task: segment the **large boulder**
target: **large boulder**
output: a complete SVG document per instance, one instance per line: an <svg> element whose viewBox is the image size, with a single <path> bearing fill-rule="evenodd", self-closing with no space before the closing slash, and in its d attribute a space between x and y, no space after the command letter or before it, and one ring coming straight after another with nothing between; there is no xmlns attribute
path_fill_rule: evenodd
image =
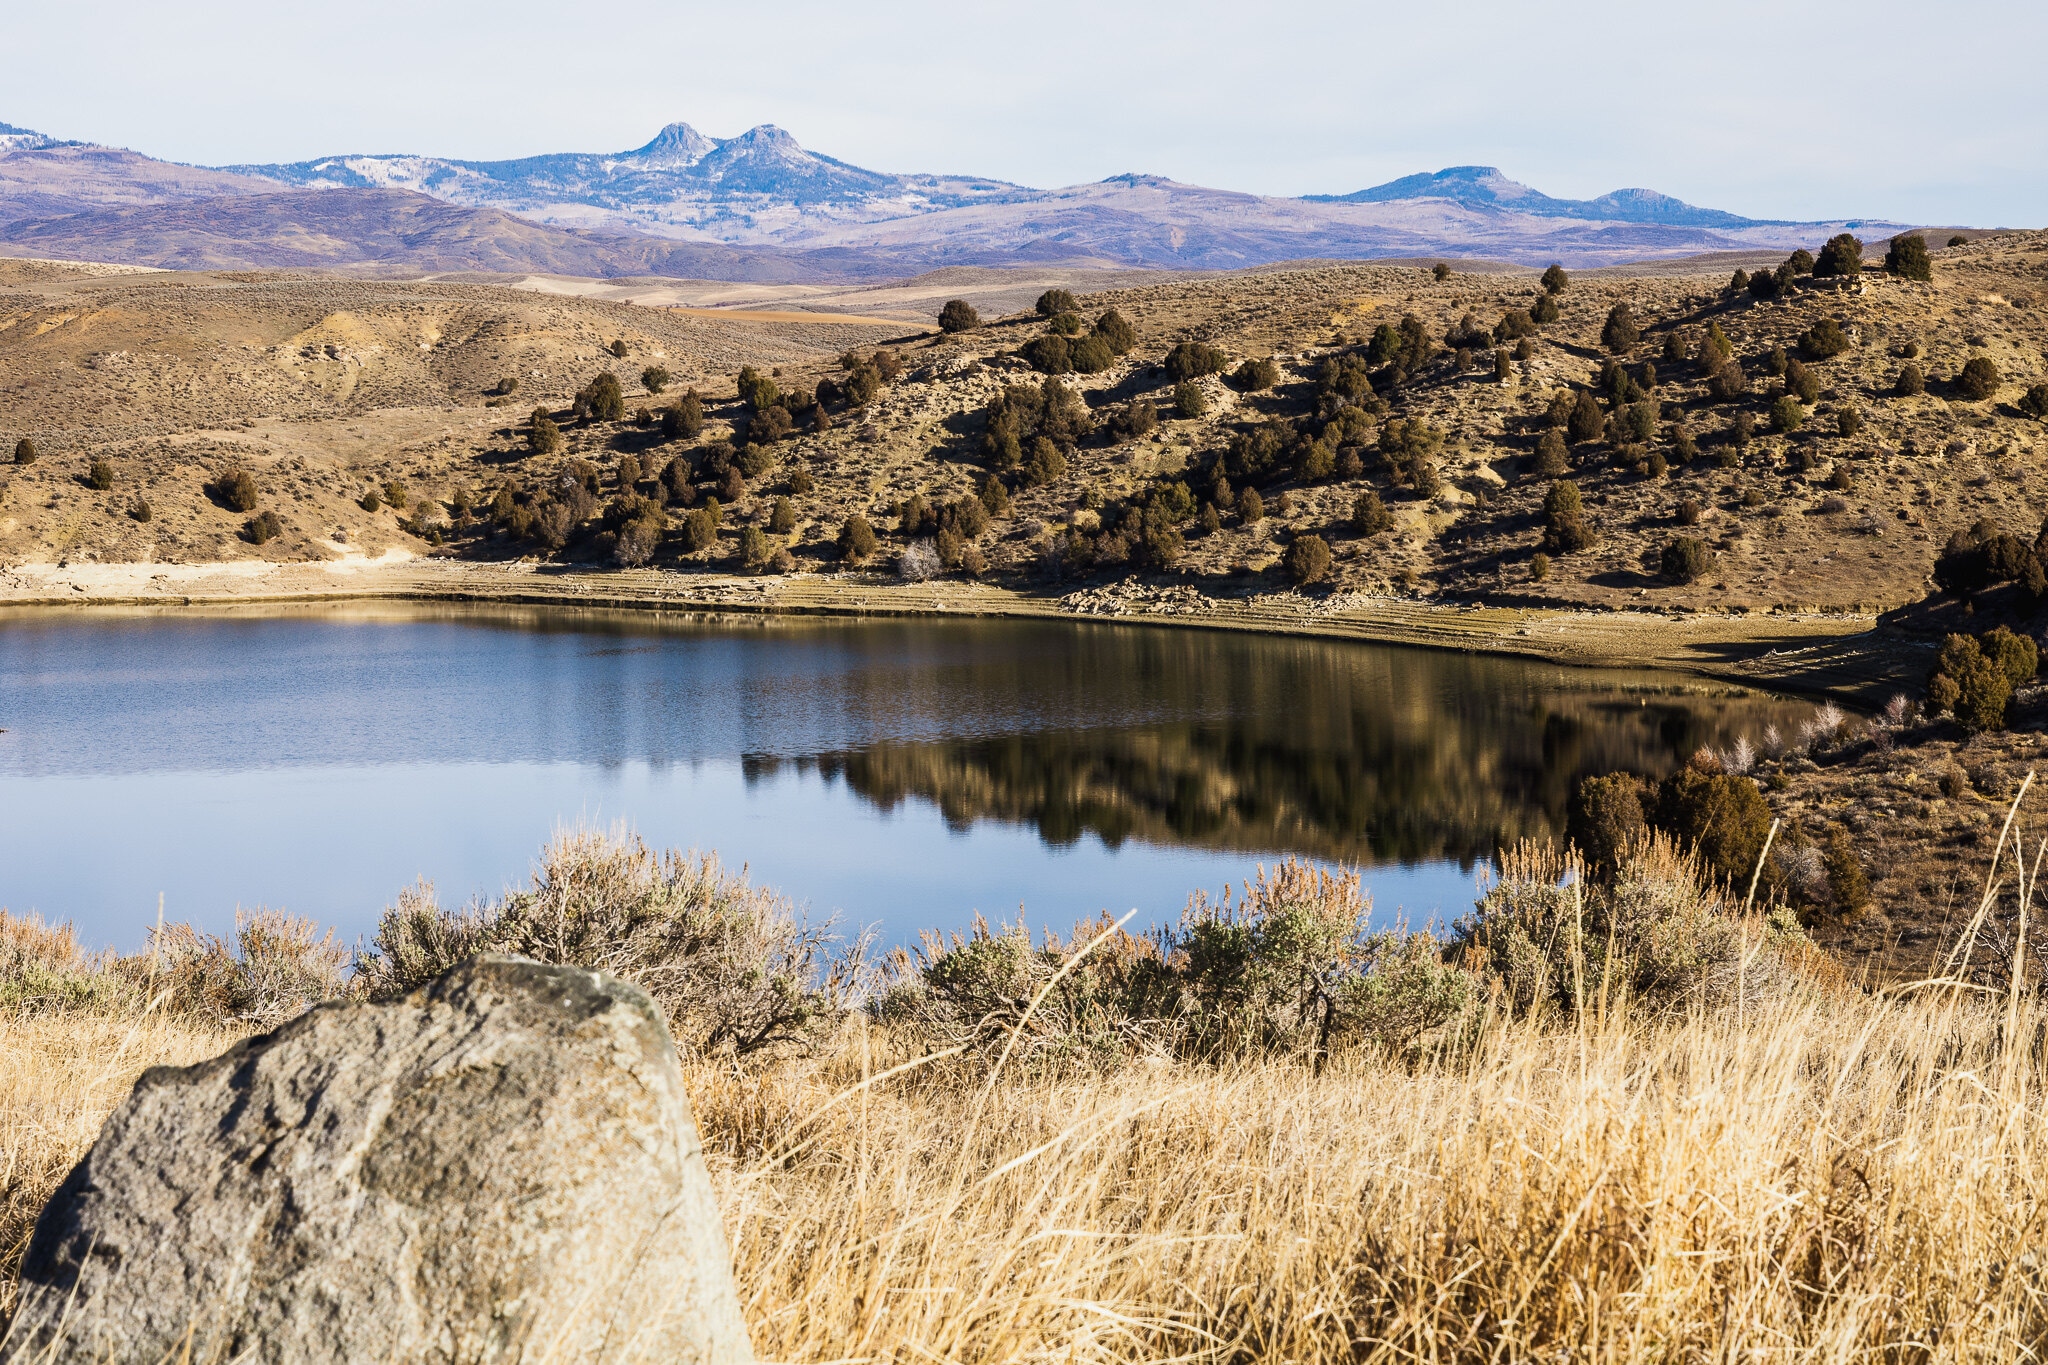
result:
<svg viewBox="0 0 2048 1365"><path fill-rule="evenodd" d="M660 1013L640 990L602 974L504 957L478 957L393 1004L330 1004L197 1066L148 1070L42 1213L25 1259L20 1310L0 1350L0 1365L48 1360L447 1361L675 1362L720 1365L751 1361L720 1219L671 1041Z"/></svg>

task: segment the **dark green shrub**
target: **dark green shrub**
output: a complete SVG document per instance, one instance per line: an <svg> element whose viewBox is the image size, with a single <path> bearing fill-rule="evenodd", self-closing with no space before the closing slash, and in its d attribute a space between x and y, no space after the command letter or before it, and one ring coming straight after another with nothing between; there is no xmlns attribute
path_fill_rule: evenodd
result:
<svg viewBox="0 0 2048 1365"><path fill-rule="evenodd" d="M746 430L750 443L762 443L778 441L788 436L794 429L794 422L788 410L780 405L769 407L755 414L748 424Z"/></svg>
<svg viewBox="0 0 2048 1365"><path fill-rule="evenodd" d="M1066 312L1053 317L1049 324L1049 331L1070 338L1078 336L1084 331L1086 325L1077 313Z"/></svg>
<svg viewBox="0 0 2048 1365"><path fill-rule="evenodd" d="M1050 318L1062 313L1078 311L1079 305L1074 295L1066 289L1054 288L1043 292L1036 301L1035 310L1039 315Z"/></svg>
<svg viewBox="0 0 2048 1365"><path fill-rule="evenodd" d="M2012 687L2016 688L2031 680L2038 672L2040 661L2039 648L2031 637L2016 633L2000 625L1984 635L1980 642L1981 650L2005 675Z"/></svg>
<svg viewBox="0 0 2048 1365"><path fill-rule="evenodd" d="M943 305L938 319L942 332L953 334L980 328L981 320L977 311L963 299L952 299Z"/></svg>
<svg viewBox="0 0 2048 1365"><path fill-rule="evenodd" d="M1107 344L1114 355L1121 356L1127 353L1135 346L1137 338L1134 327L1115 309L1110 309L1101 314L1096 321L1092 334Z"/></svg>
<svg viewBox="0 0 2048 1365"><path fill-rule="evenodd" d="M1965 363L1957 378L1957 387L1964 396L1973 401L1981 401L1993 397L2002 383L2002 377L1994 362L1984 356L1973 356Z"/></svg>
<svg viewBox="0 0 2048 1365"><path fill-rule="evenodd" d="M1870 901L1869 887L1855 852L1854 842L1846 828L1837 825L1831 831L1825 845L1824 862L1830 895L1837 910L1852 915L1868 907Z"/></svg>
<svg viewBox="0 0 2048 1365"><path fill-rule="evenodd" d="M1070 362L1075 371L1084 374L1098 373L1113 364L1116 357L1108 342L1099 336L1089 335L1072 344L1070 348Z"/></svg>
<svg viewBox="0 0 2048 1365"><path fill-rule="evenodd" d="M1256 488L1246 488L1237 500L1237 510L1241 521L1247 525L1255 524L1264 518L1265 512L1263 499Z"/></svg>
<svg viewBox="0 0 2048 1365"><path fill-rule="evenodd" d="M1661 421L1661 405L1654 400L1645 399L1633 403L1626 411L1626 423L1629 433L1636 442L1646 443L1654 439Z"/></svg>
<svg viewBox="0 0 2048 1365"><path fill-rule="evenodd" d="M1239 386L1247 391L1260 391L1270 389L1278 382L1280 373L1277 363L1272 358L1246 359L1239 366L1232 377Z"/></svg>
<svg viewBox="0 0 2048 1365"><path fill-rule="evenodd" d="M623 359L628 353L627 344L621 339L615 339L607 349L613 357Z"/></svg>
<svg viewBox="0 0 2048 1365"><path fill-rule="evenodd" d="M1074 368L1071 345L1066 338L1048 332L1028 342L1020 350L1020 354L1038 372L1049 375L1070 373Z"/></svg>
<svg viewBox="0 0 2048 1365"><path fill-rule="evenodd" d="M672 380L672 375L663 366L655 365L644 368L641 375L641 382L648 393L660 395Z"/></svg>
<svg viewBox="0 0 2048 1365"><path fill-rule="evenodd" d="M1644 783L1632 774L1617 772L1581 779L1574 790L1567 814L1567 837L1578 850L1589 873L1602 882L1612 879L1624 854L1648 834L1648 824L1643 803Z"/></svg>
<svg viewBox="0 0 2048 1365"><path fill-rule="evenodd" d="M1891 238L1884 265L1885 270L1894 277L1925 282L1931 281L1931 260L1924 238L1918 234L1903 234Z"/></svg>
<svg viewBox="0 0 2048 1365"><path fill-rule="evenodd" d="M274 512L265 511L249 519L243 529L244 536L253 544L262 545L279 536L283 529L281 521Z"/></svg>
<svg viewBox="0 0 2048 1365"><path fill-rule="evenodd" d="M1679 461L1688 463L1698 458L1699 451L1696 439L1690 429L1680 426L1670 436L1675 456Z"/></svg>
<svg viewBox="0 0 2048 1365"><path fill-rule="evenodd" d="M1759 863L1771 823L1771 812L1755 782L1742 775L1705 771L1690 764L1668 779L1659 790L1657 825L1694 851L1706 873L1739 888L1746 888Z"/></svg>
<svg viewBox="0 0 2048 1365"><path fill-rule="evenodd" d="M500 379L493 388L492 392L499 396L509 396L518 390L520 382L516 376L507 376Z"/></svg>
<svg viewBox="0 0 2048 1365"><path fill-rule="evenodd" d="M1771 428L1775 433L1786 434L1799 430L1805 422L1805 409L1793 395L1785 394L1778 397L1773 403L1769 413Z"/></svg>
<svg viewBox="0 0 2048 1365"><path fill-rule="evenodd" d="M779 496L774 500L769 521L769 530L778 535L786 535L795 529L796 517L793 505L787 496Z"/></svg>
<svg viewBox="0 0 2048 1365"><path fill-rule="evenodd" d="M764 567L773 556L777 548L760 528L755 526L742 527L740 538L740 551L743 568L757 572Z"/></svg>
<svg viewBox="0 0 2048 1365"><path fill-rule="evenodd" d="M600 373L575 395L571 410L576 417L606 422L614 422L623 419L625 411L623 392L616 376L607 371Z"/></svg>
<svg viewBox="0 0 2048 1365"><path fill-rule="evenodd" d="M1747 271L1737 268L1733 273L1729 283L1724 292L1730 296L1739 295L1748 291L1751 279Z"/></svg>
<svg viewBox="0 0 2048 1365"><path fill-rule="evenodd" d="M1788 392L1804 403L1810 404L1818 400L1820 388L1818 376L1797 360L1790 360L1786 366L1785 377Z"/></svg>
<svg viewBox="0 0 2048 1365"><path fill-rule="evenodd" d="M37 460L39 453L37 448L31 439L27 437L23 437L18 440L14 449L14 463L21 465L33 464Z"/></svg>
<svg viewBox="0 0 2048 1365"><path fill-rule="evenodd" d="M1058 482L1068 474L1068 462L1058 446L1047 437L1041 436L1033 440L1029 456L1025 462L1023 470L1027 486L1039 487Z"/></svg>
<svg viewBox="0 0 2048 1365"><path fill-rule="evenodd" d="M1547 578L1551 567L1551 560L1547 554L1539 552L1531 557L1528 570L1531 581L1540 582Z"/></svg>
<svg viewBox="0 0 2048 1365"><path fill-rule="evenodd" d="M1226 366L1226 355L1218 348L1201 342L1181 342L1171 349L1163 361L1169 379L1179 382L1221 373Z"/></svg>
<svg viewBox="0 0 2048 1365"><path fill-rule="evenodd" d="M1606 416L1592 393L1586 390L1579 390L1567 422L1568 435L1573 443L1584 443L1600 439L1605 432Z"/></svg>
<svg viewBox="0 0 2048 1365"><path fill-rule="evenodd" d="M1615 304L1610 311L1602 332L1602 343L1611 352L1619 353L1627 351L1636 345L1640 338L1640 331L1634 319L1630 305L1624 301Z"/></svg>
<svg viewBox="0 0 2048 1365"><path fill-rule="evenodd" d="M1698 524L1704 510L1701 505L1695 498L1687 497L1680 502L1676 514L1676 519L1680 525L1689 527Z"/></svg>
<svg viewBox="0 0 2048 1365"><path fill-rule="evenodd" d="M1955 234L1950 237L1945 245L1949 248L1953 248L1969 244L1969 239L1966 235L1960 234Z"/></svg>
<svg viewBox="0 0 2048 1365"><path fill-rule="evenodd" d="M1799 248L1789 255L1782 268L1788 269L1796 276L1814 272L1816 262L1812 254L1803 248Z"/></svg>
<svg viewBox="0 0 2048 1365"><path fill-rule="evenodd" d="M1919 396L1925 392L1925 383L1924 374L1919 364L1909 363L1901 368L1894 386L1894 393L1900 396Z"/></svg>
<svg viewBox="0 0 2048 1365"><path fill-rule="evenodd" d="M252 474L239 466L231 465L221 471L207 487L208 494L227 509L238 512L252 512L258 503L258 489Z"/></svg>
<svg viewBox="0 0 2048 1365"><path fill-rule="evenodd" d="M1536 333L1535 322L1526 310L1512 308L1503 312L1501 319L1492 330L1493 339L1497 344L1524 339Z"/></svg>
<svg viewBox="0 0 2048 1365"><path fill-rule="evenodd" d="M1530 314L1532 321L1540 326L1557 323L1561 316L1561 309L1555 298L1549 292L1539 295L1531 305Z"/></svg>
<svg viewBox="0 0 2048 1365"><path fill-rule="evenodd" d="M1855 436L1862 430L1863 422L1860 412L1852 407L1844 407L1838 410L1836 419L1837 431L1839 435L1846 438Z"/></svg>
<svg viewBox="0 0 2048 1365"><path fill-rule="evenodd" d="M110 462L103 458L96 457L90 461L87 476L87 482L90 487L99 491L106 491L112 489L115 479L115 472Z"/></svg>
<svg viewBox="0 0 2048 1365"><path fill-rule="evenodd" d="M1818 278L1856 278L1862 272L1864 244L1851 233L1843 232L1829 239L1812 266L1812 274Z"/></svg>
<svg viewBox="0 0 2048 1365"><path fill-rule="evenodd" d="M719 478L717 490L718 498L728 504L736 504L745 497L745 479L742 469L736 464L728 466Z"/></svg>
<svg viewBox="0 0 2048 1365"><path fill-rule="evenodd" d="M1753 441L1755 422L1753 414L1746 411L1736 413L1730 425L1730 439L1738 449L1745 448Z"/></svg>
<svg viewBox="0 0 2048 1365"><path fill-rule="evenodd" d="M1705 574L1712 565L1712 556L1705 543L1696 537L1678 536L1667 543L1662 552L1660 566L1664 576L1679 584L1691 584Z"/></svg>
<svg viewBox="0 0 2048 1365"><path fill-rule="evenodd" d="M741 401L752 413L761 414L776 404L781 396L779 388L771 376L762 373L751 366L744 366L736 378L736 388Z"/></svg>
<svg viewBox="0 0 2048 1365"><path fill-rule="evenodd" d="M1357 496L1353 508L1353 524L1358 533L1365 536L1378 535L1392 528L1392 518L1376 491L1368 489Z"/></svg>
<svg viewBox="0 0 2048 1365"><path fill-rule="evenodd" d="M1828 360L1840 355L1851 349L1852 343L1835 319L1822 319L1811 326L1801 337L1799 343L1803 351L1817 360Z"/></svg>
<svg viewBox="0 0 2048 1365"><path fill-rule="evenodd" d="M1559 264L1553 263L1542 274L1540 282L1547 296L1553 296L1563 293L1569 285L1569 275Z"/></svg>
<svg viewBox="0 0 2048 1365"><path fill-rule="evenodd" d="M2048 419L2048 383L2037 383L2028 388L2017 404L2020 410L2030 416L2040 419Z"/></svg>
<svg viewBox="0 0 2048 1365"><path fill-rule="evenodd" d="M848 562L858 564L870 558L877 550L877 539L870 524L864 516L854 515L846 520L837 538L837 548L841 557Z"/></svg>
<svg viewBox="0 0 2048 1365"><path fill-rule="evenodd" d="M2014 681L2003 660L1988 656L1977 639L1952 633L1944 641L1928 691L1931 710L1951 713L1967 732L1978 733L2003 729Z"/></svg>
<svg viewBox="0 0 2048 1365"><path fill-rule="evenodd" d="M364 511L373 513L379 510L383 505L383 499L379 490L373 487L365 492L358 500L358 504Z"/></svg>
<svg viewBox="0 0 2048 1365"><path fill-rule="evenodd" d="M1539 439L1531 471L1537 478L1554 479L1563 475L1567 470L1567 448L1563 433L1555 427L1545 431Z"/></svg>
<svg viewBox="0 0 2048 1365"><path fill-rule="evenodd" d="M1172 398L1176 416L1183 419L1193 419L1204 415L1208 410L1208 404L1200 386L1193 382L1185 381L1175 385Z"/></svg>
<svg viewBox="0 0 2048 1365"><path fill-rule="evenodd" d="M1546 494L1543 507L1545 520L1544 549L1555 554L1569 554L1586 548L1593 543L1593 536L1584 518L1581 494L1575 483L1564 479L1552 483Z"/></svg>
<svg viewBox="0 0 2048 1365"><path fill-rule="evenodd" d="M681 530L682 544L687 553L698 553L709 549L716 545L719 519L715 499L707 501L705 506L690 511L684 518Z"/></svg>
<svg viewBox="0 0 2048 1365"><path fill-rule="evenodd" d="M1782 378L1786 376L1788 367L1791 362L1788 352L1781 346L1775 346L1766 354L1765 361L1766 368L1773 377Z"/></svg>
<svg viewBox="0 0 2048 1365"><path fill-rule="evenodd" d="M1286 550L1284 568L1292 582L1304 586L1316 583L1328 576L1332 563L1332 555L1326 542L1318 535L1308 534L1295 537Z"/></svg>
<svg viewBox="0 0 2048 1365"><path fill-rule="evenodd" d="M543 409L537 409L530 419L527 432L527 442L530 454L547 456L559 453L564 444L564 438L559 427Z"/></svg>
<svg viewBox="0 0 2048 1365"><path fill-rule="evenodd" d="M693 439L701 433L704 425L704 411L701 397L693 388L664 410L661 417L661 424L664 437L670 440Z"/></svg>
<svg viewBox="0 0 2048 1365"><path fill-rule="evenodd" d="M1432 267L1432 274L1435 280L1440 283L1448 279L1453 272L1447 263L1439 262Z"/></svg>
<svg viewBox="0 0 2048 1365"><path fill-rule="evenodd" d="M1512 377L1512 363L1509 352L1505 349L1496 349L1493 354L1493 362L1494 378L1499 382L1505 382Z"/></svg>

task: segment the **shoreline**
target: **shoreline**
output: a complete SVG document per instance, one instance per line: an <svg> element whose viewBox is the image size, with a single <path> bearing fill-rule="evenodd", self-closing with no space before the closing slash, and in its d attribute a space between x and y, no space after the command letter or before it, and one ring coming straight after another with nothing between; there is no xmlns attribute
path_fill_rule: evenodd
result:
<svg viewBox="0 0 2048 1365"><path fill-rule="evenodd" d="M482 562L388 556L293 564L238 560L219 564L27 564L0 568L0 608L46 610L89 608L227 608L388 601L669 612L705 616L1059 620L1210 629L1409 646L1539 659L1571 666L1670 670L1773 690L1826 694L1869 707L1922 680L1934 646L1880 630L1870 612L1675 613L1603 609L1445 604L1359 594L1304 595L1289 590L1210 597L1191 583L1160 586L1133 581L1035 593L952 579L907 584L873 575L732 576L651 569L594 571L521 561Z"/></svg>

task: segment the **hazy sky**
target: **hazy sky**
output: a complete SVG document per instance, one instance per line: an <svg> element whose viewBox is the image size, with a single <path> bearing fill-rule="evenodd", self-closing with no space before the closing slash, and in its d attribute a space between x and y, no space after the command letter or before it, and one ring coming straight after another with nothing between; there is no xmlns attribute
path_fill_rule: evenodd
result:
<svg viewBox="0 0 2048 1365"><path fill-rule="evenodd" d="M2015 226L2048 224L2048 6L2038 0L1842 3L1375 3L976 3L972 0L564 4L366 0L348 5L119 0L37 5L11 0L0 26L0 121L201 164L297 160L333 153L415 151L474 158L631 148L678 118L716 137L775 122L812 149L879 170L969 172L1051 187L1132 171L1273 194L1340 192L1451 164L1488 163L1551 194L1581 198L1636 184L1756 217L1861 217Z"/></svg>

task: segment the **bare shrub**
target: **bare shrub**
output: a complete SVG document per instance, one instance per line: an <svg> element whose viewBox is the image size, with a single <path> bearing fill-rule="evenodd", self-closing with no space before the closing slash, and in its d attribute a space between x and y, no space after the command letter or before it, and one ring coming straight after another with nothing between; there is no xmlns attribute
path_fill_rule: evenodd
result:
<svg viewBox="0 0 2048 1365"><path fill-rule="evenodd" d="M217 1027L246 1026L263 1029L275 1027L316 1004L338 998L347 991L350 953L309 919L262 908L237 912L233 938L212 935L180 922L151 931L149 951L120 965L130 976L146 972L150 990L165 992L167 1009L198 1017Z"/></svg>
<svg viewBox="0 0 2048 1365"><path fill-rule="evenodd" d="M915 541L904 549L898 557L898 574L905 582L925 582L943 572L943 563L933 540L928 537Z"/></svg>
<svg viewBox="0 0 2048 1365"><path fill-rule="evenodd" d="M530 887L493 902L444 911L424 884L406 892L384 914L371 950L358 969L372 999L394 999L477 953L498 952L610 972L645 989L663 1009L680 1044L701 1054L747 1054L780 1046L809 1046L824 1037L855 1002L865 980L863 944L843 945L829 921L814 925L786 899L726 872L715 855L652 850L637 837L619 827L607 833L589 829L559 832L544 851Z"/></svg>

